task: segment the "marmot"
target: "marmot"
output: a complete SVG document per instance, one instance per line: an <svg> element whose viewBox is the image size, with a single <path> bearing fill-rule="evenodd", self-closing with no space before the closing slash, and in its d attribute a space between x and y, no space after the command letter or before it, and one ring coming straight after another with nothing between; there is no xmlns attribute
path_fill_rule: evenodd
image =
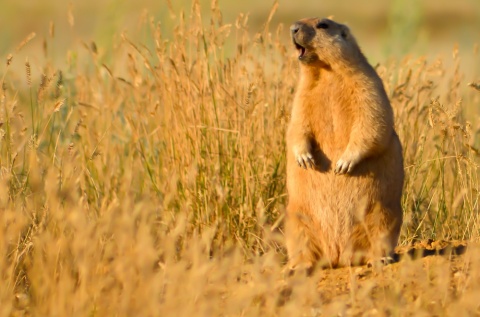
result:
<svg viewBox="0 0 480 317"><path fill-rule="evenodd" d="M309 18L298 21L290 27L294 45L299 53L300 75L287 134L287 179L288 203L285 221L285 233L290 268L312 268L317 262L330 267L358 265L388 256L397 244L403 217L401 202L404 177L402 147L394 128L393 112L381 79L362 53L348 27L328 19Z"/></svg>

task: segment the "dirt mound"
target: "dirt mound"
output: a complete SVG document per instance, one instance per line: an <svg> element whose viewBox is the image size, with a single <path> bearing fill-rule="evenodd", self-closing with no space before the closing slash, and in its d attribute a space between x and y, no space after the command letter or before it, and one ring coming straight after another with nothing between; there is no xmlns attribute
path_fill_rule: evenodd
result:
<svg viewBox="0 0 480 317"><path fill-rule="evenodd" d="M314 308L314 315L335 315L339 314L351 316L362 315L405 315L423 313L428 315L445 314L445 307L460 307L467 312L476 314L480 313L480 307L477 300L472 300L462 295L466 290L480 285L480 274L475 269L479 261L480 245L471 243L467 246L467 241L443 241L425 240L406 246L399 247L395 250L394 263L386 265L379 265L320 270L313 273L312 278L318 279L317 290L323 303L320 307ZM284 292L286 304L292 292L296 291L294 287ZM398 303L395 307L391 303Z"/></svg>

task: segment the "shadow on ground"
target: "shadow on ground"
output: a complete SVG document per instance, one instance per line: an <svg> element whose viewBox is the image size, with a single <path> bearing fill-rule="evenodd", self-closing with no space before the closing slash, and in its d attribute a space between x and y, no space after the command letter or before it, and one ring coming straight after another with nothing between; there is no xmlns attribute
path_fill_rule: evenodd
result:
<svg viewBox="0 0 480 317"><path fill-rule="evenodd" d="M464 254L467 250L467 241L456 241L434 240L430 239L413 243L407 246L397 247L393 256L394 262L399 262L407 256L414 260L422 258L436 255L445 256L453 256L460 255Z"/></svg>

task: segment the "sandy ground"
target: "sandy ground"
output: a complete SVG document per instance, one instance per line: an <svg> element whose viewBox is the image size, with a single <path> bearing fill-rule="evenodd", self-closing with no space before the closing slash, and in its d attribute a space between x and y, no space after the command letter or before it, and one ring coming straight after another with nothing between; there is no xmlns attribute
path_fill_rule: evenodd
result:
<svg viewBox="0 0 480 317"><path fill-rule="evenodd" d="M478 245L469 245L464 241L439 241L427 240L408 246L396 248L394 263L386 265L376 264L372 266L350 267L345 268L321 270L312 274L312 278L318 280L317 287L321 305L312 305L312 316L380 316L403 315L449 316L453 313L472 315L480 315L480 290L480 277L478 263L480 249ZM287 285L283 290L283 298L280 304L287 305L296 289Z"/></svg>

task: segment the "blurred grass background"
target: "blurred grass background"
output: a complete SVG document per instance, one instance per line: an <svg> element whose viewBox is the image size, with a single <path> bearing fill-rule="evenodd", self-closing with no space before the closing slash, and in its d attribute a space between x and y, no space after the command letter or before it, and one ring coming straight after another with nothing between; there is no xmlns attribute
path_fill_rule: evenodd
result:
<svg viewBox="0 0 480 317"><path fill-rule="evenodd" d="M272 25L282 23L287 27L297 19L310 16L332 16L340 22L346 23L351 27L372 63L376 63L390 56L402 56L406 54L435 56L450 54L453 45L458 44L461 51L470 57L473 45L480 37L480 0L459 0L455 1L441 0L374 0L360 3L352 0L326 0L322 1L310 0L284 1L280 0L278 9L273 18ZM42 1L20 0L3 0L0 13L0 56L5 56L32 31L36 33L36 39L29 45L43 46L42 40L48 38L52 22L55 30L55 40L48 44L51 59L58 63L64 62L68 50L80 41L93 41L100 47L110 47L121 32L128 29L130 33L140 30L149 17L161 22L164 33L169 34L182 9L189 12L192 0L165 1L141 0L134 1L96 0L72 1L50 0ZM246 0L241 1L219 1L225 23L232 23L239 13L249 14L249 26L252 33L261 30L269 14L273 1ZM200 0L205 17L209 16L210 1ZM288 31L283 34L288 41ZM33 59L42 57L32 55Z"/></svg>
<svg viewBox="0 0 480 317"><path fill-rule="evenodd" d="M39 132L38 114L31 95L36 88L45 86L44 79L56 75L60 87L64 83L67 100L83 102L79 87L89 86L88 93L109 85L105 72L117 79L132 78L129 89L122 89L123 101L136 92L130 88L142 84L150 71L138 73L134 55L140 54L145 61L150 59L143 57L156 51L156 41L165 46L158 61L153 62L157 71L166 71L169 85L172 74L168 72L169 62L185 63L184 58L192 58L191 65L205 62L205 58L198 49L205 50L207 67L219 67L223 73L222 63L239 62L235 59L223 58L243 54L241 50L260 44L261 49L251 56L252 60L243 61L248 69L245 76L256 76L268 82L278 69L294 62L294 50L290 42L288 27L296 19L311 16L333 16L336 20L349 25L372 64L394 69L385 80L393 101L398 89L405 89L410 79L411 64L431 64L432 68L424 71L435 73L434 85L439 89L424 101L418 102L422 107L438 95L447 95L449 104L464 102L460 116L471 122L476 132L471 145L480 146L478 139L480 124L477 107L471 93L459 98L463 91L470 90L466 83L478 81L479 55L471 52L478 48L480 24L480 0L460 0L453 3L443 0L399 0L385 1L375 0L360 4L353 1L260 1L246 0L239 2L221 0L199 1L201 14L195 14L205 26L214 25L211 41L199 43L199 28L190 28L189 23L198 23L192 18L192 0L85 1L51 1L4 0L0 13L0 58L9 62L0 64L0 74L5 80L4 89L14 92L13 104L19 101L20 111L30 112L34 140ZM235 24L240 14L245 15L241 26L234 26L232 31L222 28L226 24ZM94 92L96 102L113 94L109 91L104 93ZM295 79L294 77L273 81L281 86ZM187 103L195 109L199 96L190 99ZM271 40L265 30L265 23L270 19ZM253 66L257 61L261 74L255 74ZM420 82L430 77L426 74L417 76ZM152 27L158 23L160 31L157 35ZM405 122L399 122L408 131L411 127ZM243 32L248 32L248 37L236 38ZM418 115L412 119L415 123L423 117ZM59 102L60 93L55 95L55 104ZM96 76L99 81L98 86L92 85ZM244 84L253 87L249 78ZM156 87L151 89L163 98ZM265 100L272 101L276 97L268 96ZM283 140L283 133L277 130L279 137ZM403 73L405 77L405 84L401 84ZM431 82L426 81L425 86L433 86ZM452 75L446 75L446 68ZM264 93L270 93L271 86ZM401 103L400 110L406 105Z"/></svg>

